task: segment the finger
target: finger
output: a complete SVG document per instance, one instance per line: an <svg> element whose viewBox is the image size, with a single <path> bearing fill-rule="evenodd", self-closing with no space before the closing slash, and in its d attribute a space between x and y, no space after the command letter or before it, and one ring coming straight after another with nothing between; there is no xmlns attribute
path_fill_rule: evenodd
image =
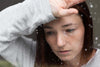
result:
<svg viewBox="0 0 100 67"><path fill-rule="evenodd" d="M63 0L57 0L56 2L58 3L56 4L62 8L65 8L66 6L66 2Z"/></svg>
<svg viewBox="0 0 100 67"><path fill-rule="evenodd" d="M65 9L67 5L65 1L63 0L62 0L63 4L63 6L61 8Z"/></svg>
<svg viewBox="0 0 100 67"><path fill-rule="evenodd" d="M85 1L86 0L71 0L71 4L70 2L69 7L73 6L74 5L78 4Z"/></svg>
<svg viewBox="0 0 100 67"><path fill-rule="evenodd" d="M64 9L60 10L59 15L59 17L61 17L74 14L78 14L78 10L74 8L69 8L71 9Z"/></svg>
<svg viewBox="0 0 100 67"><path fill-rule="evenodd" d="M86 0L65 0L65 1L67 5L66 7L68 8L72 6L85 1Z"/></svg>

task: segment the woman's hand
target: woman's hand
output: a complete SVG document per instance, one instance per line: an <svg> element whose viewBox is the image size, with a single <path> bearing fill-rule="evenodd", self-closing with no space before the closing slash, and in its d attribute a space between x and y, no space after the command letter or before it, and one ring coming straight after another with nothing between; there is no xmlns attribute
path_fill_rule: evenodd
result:
<svg viewBox="0 0 100 67"><path fill-rule="evenodd" d="M54 16L57 17L62 17L67 15L76 14L78 13L78 10L73 8L68 8L70 7L81 2L86 1L84 0L48 0L50 1L51 9L53 13Z"/></svg>

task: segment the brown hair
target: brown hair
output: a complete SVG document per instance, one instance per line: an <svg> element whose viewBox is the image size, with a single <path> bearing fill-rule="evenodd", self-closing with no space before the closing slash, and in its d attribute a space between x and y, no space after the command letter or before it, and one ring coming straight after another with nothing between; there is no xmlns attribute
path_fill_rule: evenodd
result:
<svg viewBox="0 0 100 67"><path fill-rule="evenodd" d="M54 66L59 67L62 63L62 61L54 54L46 41L44 31L42 26L40 26L36 29L38 30L37 39L37 46L36 50L37 48L36 52L35 67L56 67ZM88 8L86 4L86 2L85 2L78 4L72 7L78 9L79 13L79 14L81 17L82 18L85 29L85 31L84 42L81 56L81 60L80 64L81 64L83 59L86 63L87 62L89 57L91 56L93 49L93 28L92 19Z"/></svg>

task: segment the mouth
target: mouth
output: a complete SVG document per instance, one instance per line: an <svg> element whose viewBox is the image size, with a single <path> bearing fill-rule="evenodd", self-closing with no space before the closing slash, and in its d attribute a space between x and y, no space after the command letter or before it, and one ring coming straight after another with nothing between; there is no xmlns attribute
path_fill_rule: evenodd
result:
<svg viewBox="0 0 100 67"><path fill-rule="evenodd" d="M59 54L67 54L72 50L64 50L62 51L58 51Z"/></svg>

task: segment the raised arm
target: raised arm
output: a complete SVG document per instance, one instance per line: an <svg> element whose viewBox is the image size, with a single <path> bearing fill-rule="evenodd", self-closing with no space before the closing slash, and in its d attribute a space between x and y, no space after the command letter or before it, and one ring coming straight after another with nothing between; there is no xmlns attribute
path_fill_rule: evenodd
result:
<svg viewBox="0 0 100 67"><path fill-rule="evenodd" d="M9 41L13 40L22 35L27 35L33 32L35 28L39 25L50 21L51 20L55 19L54 18L51 11L50 7L49 2L48 0L27 0L23 2L9 7L5 9L0 12L0 41Z"/></svg>
<svg viewBox="0 0 100 67"><path fill-rule="evenodd" d="M55 19L52 13L49 2L48 0L26 0L22 2L11 6L5 9L0 12L0 55L10 62L16 66L19 64L21 65L22 61L21 59L25 57L26 53L27 55L26 59L27 58L29 58L32 53L31 54L29 54L31 50L31 46L29 46L33 43L34 44L36 44L31 41L30 40L28 45L28 43L26 43L26 40L22 40L22 38L19 38L24 35L28 35L32 33L36 27L40 25L41 24L48 22L54 19ZM34 54L35 54L35 52L33 53ZM33 60L35 59L30 59ZM36 55L32 55L34 56Z"/></svg>

